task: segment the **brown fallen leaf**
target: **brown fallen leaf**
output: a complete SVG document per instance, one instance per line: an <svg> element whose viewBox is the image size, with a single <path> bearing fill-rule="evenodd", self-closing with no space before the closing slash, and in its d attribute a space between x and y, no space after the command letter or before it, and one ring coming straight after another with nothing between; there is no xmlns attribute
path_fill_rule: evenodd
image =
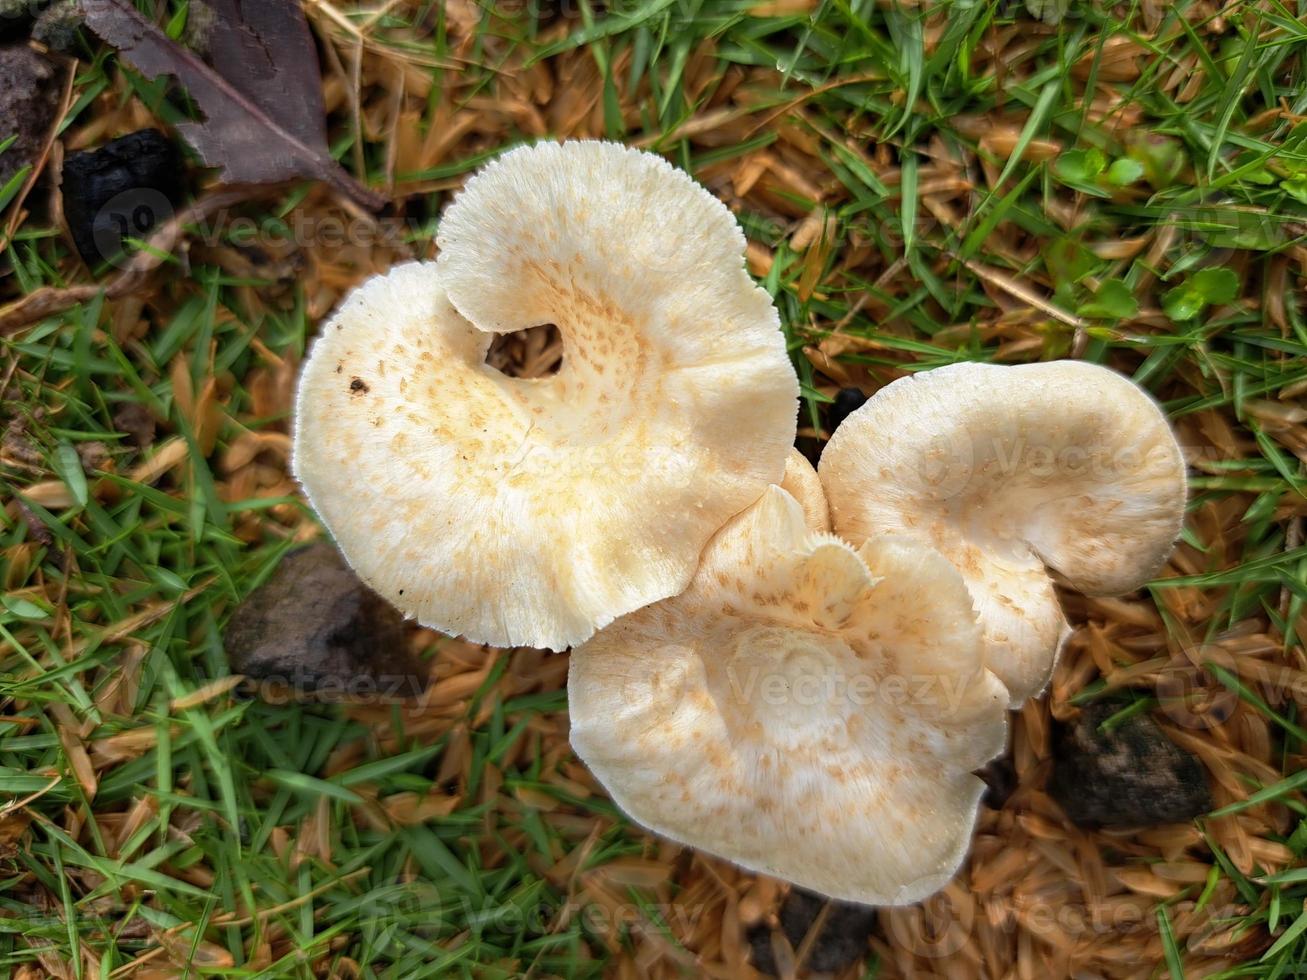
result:
<svg viewBox="0 0 1307 980"><path fill-rule="evenodd" d="M177 123L176 128L207 165L217 168L224 183L266 184L301 178L322 180L367 209L377 210L386 202L383 196L361 185L336 163L328 150L316 54L299 6L291 0L272 0L239 6L229 0L213 0L208 6L213 15L204 40L219 70L175 42L123 0L81 0L87 26L148 78L171 74L181 82L206 116L202 121Z"/></svg>

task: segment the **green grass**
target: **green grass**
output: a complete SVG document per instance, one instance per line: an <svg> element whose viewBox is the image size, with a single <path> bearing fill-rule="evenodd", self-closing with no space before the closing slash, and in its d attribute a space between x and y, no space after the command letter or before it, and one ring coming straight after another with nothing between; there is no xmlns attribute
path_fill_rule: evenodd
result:
<svg viewBox="0 0 1307 980"><path fill-rule="evenodd" d="M1307 169L1307 3L1230 3L1216 22L1193 3L1168 4L1152 29L1137 4L1075 4L1058 27L1037 28L1020 2L939 4L948 17L871 1L823 0L809 13L756 17L753 0L647 0L582 6L563 32L523 17L483 22L467 45L436 4L402 4L375 24L376 43L426 66L433 83L423 120L495 93L511 66L583 54L597 69L603 137L643 144L727 190L721 169L760 151L788 152L770 117L794 102L815 148L823 201L788 200L834 218L830 248L795 252L786 210L747 197L739 218L752 239L773 251L765 283L778 304L805 391L802 425L818 425L823 396L803 350L838 331L875 344L840 357L851 369L922 368L1009 355L989 333L1007 298L990 273L1035 289L1043 305L1019 327L1022 360L1071 355L1128 366L1179 422L1219 412L1249 441L1244 459L1202 458L1193 478L1192 509L1236 495L1243 505L1237 555L1198 574L1155 582L1156 595L1184 586L1218 597L1208 635L1259 618L1302 657L1294 626L1307 600L1307 551L1299 531L1307 472L1265 404L1307 384L1307 325L1301 305ZM58 956L80 977L105 976L166 940L159 962L192 960L191 974L309 977L348 957L368 976L600 976L608 954L590 923L556 914L572 898L540 873L579 843L533 807L482 804L478 780L508 757L501 795L526 790L556 796L567 811L604 820L586 867L647 851L604 798L575 799L549 782L531 723L566 711L562 691L527 694L467 710L473 777L458 810L420 826L382 830L352 818L360 794L440 793L439 766L449 735L431 745L408 737L394 712L395 753L380 751L375 726L333 706L274 705L227 695L177 710L174 701L229 673L220 635L226 615L290 547L295 498L222 499L221 453L244 429L285 431L286 416L259 417L248 381L271 353L298 360L315 328L302 285L234 274L195 258L152 295L143 334L114 333L113 303L83 305L3 339L4 420L21 420L30 460L6 452L0 479L11 505L0 528L0 795L37 799L0 817L14 841L0 850L0 969ZM1222 976L1302 977L1307 959L1307 874L1242 875L1212 843L1214 866L1244 897L1246 925L1278 936L1267 952ZM130 98L172 123L187 109L163 81L142 81L104 49L85 47L65 134ZM1249 793L1290 807L1289 847L1307 860L1307 811L1301 803L1304 728L1292 701L1273 708L1257 690L1217 666L1215 678L1272 721L1285 779ZM39 213L3 247L5 298L88 277ZM129 478L144 456L113 425L116 410L143 403L165 422L160 437L186 440L187 458L155 486ZM709 145L681 134L721 85L752 69L750 124ZM387 180L386 141L357 143L346 110L332 118L335 154L375 187ZM100 767L94 800L76 778L78 749L139 728L150 732L136 757ZM932 213L922 172L949 154L975 188L951 221ZM206 453L177 382L197 392L216 376L226 417ZM330 859L287 860L276 848L318 814L329 815ZM400 181L435 186L470 171L498 148L463 145L458 155ZM248 210L275 230L306 197L300 187ZM137 665L129 712L109 713L99 705L127 662ZM1105 124L1079 92L1103 78L1121 129ZM144 815L119 849L98 820L136 808ZM115 472L87 480L76 450L99 441ZM1139 77L1110 82L1116 44L1138 47ZM1180 977L1184 948L1159 904L1167 970ZM26 491L42 481L63 481L73 505L45 506ZM1118 257L1108 244L1148 236L1170 237L1170 247ZM687 65L711 41L708 83L687 88ZM1016 141L1000 149L975 119L1004 120ZM1016 25L1024 39L996 63L986 51ZM1184 97L1166 80L1189 64L1203 76ZM272 940L285 952L255 969L248 952ZM354 745L357 764L326 777L327 760ZM172 0L160 20L180 30L187 5ZM481 841L498 842L499 864L482 867ZM430 222L410 234L419 249L429 240ZM1051 140L1062 147L1052 159L1032 152Z"/></svg>

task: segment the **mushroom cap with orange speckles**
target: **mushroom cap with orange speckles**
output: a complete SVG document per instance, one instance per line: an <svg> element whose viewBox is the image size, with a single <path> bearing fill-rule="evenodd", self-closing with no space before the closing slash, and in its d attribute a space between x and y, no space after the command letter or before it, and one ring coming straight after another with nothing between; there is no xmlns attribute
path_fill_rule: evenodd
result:
<svg viewBox="0 0 1307 980"><path fill-rule="evenodd" d="M805 515L805 522L810 530L830 532L831 528L829 510L824 491L816 471L806 457L796 449L791 449L787 459L783 479L779 485L799 503Z"/></svg>
<svg viewBox="0 0 1307 980"><path fill-rule="evenodd" d="M759 502L725 526L707 547L701 566L687 592L623 617L571 653L568 690L572 745L627 815L657 833L839 899L875 904L905 904L927 896L948 882L964 858L984 784L972 772L1004 749L1008 697L1003 685L983 666L980 633L965 584L944 556L917 541L886 536L856 550L833 536L806 528L801 506L780 487L771 487Z"/></svg>
<svg viewBox="0 0 1307 980"><path fill-rule="evenodd" d="M984 632L990 666L1009 687L1015 707L1045 687L1068 629L1047 570L1058 570L1073 587L1092 594L1117 594L1137 588L1160 570L1182 527L1186 494L1185 462L1162 410L1139 386L1112 370L1084 362L1060 361L1026 365L958 364L901 378L879 391L838 428L824 452L819 469L836 532L857 543L887 532L912 534L926 540L954 562L973 593Z"/></svg>
<svg viewBox="0 0 1307 980"><path fill-rule="evenodd" d="M472 178L442 218L438 262L400 266L355 291L321 331L305 367L298 392L294 468L314 507L363 581L423 624L485 644L560 649L583 640L612 619L685 588L711 535L781 477L794 435L798 386L770 296L751 281L744 267L744 237L728 210L693 180L658 157L605 142L527 146L505 154ZM484 363L493 333L555 323L563 341L563 363L556 376L539 379L512 379Z"/></svg>

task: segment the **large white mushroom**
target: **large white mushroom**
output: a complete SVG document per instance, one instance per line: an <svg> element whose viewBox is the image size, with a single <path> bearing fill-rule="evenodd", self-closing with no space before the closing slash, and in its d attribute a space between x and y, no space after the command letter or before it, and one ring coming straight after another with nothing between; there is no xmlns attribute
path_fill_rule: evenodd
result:
<svg viewBox="0 0 1307 980"><path fill-rule="evenodd" d="M1091 594L1119 594L1141 586L1160 570L1181 529L1186 499L1185 462L1159 406L1133 382L1109 369L1084 362L1061 361L1017 366L965 363L911 375L889 384L843 422L825 448L819 468L836 532L857 543L887 532L912 535L938 548L957 566L975 599L985 636L988 664L1008 686L1014 707L1045 687L1067 629L1048 570L1057 570L1072 587Z"/></svg>
<svg viewBox="0 0 1307 980"><path fill-rule="evenodd" d="M728 209L685 174L653 155L606 142L521 147L498 158L470 180L440 222L438 262L401 266L357 289L323 329L306 363L298 394L293 468L349 562L370 586L426 625L479 642L560 649L581 641L616 617L684 589L710 536L782 477L795 428L798 387L769 295L750 280L744 266L745 239ZM557 325L563 344L562 368L552 377L529 380L508 377L484 363L493 335L548 323Z"/></svg>
<svg viewBox="0 0 1307 980"><path fill-rule="evenodd" d="M837 898L874 904L901 904L918 900L946 884L965 855L983 784L972 772L1001 751L1005 743L1007 691L983 665L980 635L970 598L959 574L939 552L910 539L880 537L855 550L832 535L807 528L802 507L781 488L771 487L760 501L725 526L706 548L701 566L685 593L623 617L572 652L568 678L572 745L630 818L668 837Z"/></svg>

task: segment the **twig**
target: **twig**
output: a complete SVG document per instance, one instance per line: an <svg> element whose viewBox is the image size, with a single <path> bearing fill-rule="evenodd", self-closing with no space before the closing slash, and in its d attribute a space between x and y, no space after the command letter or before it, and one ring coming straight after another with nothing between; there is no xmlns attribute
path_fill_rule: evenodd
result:
<svg viewBox="0 0 1307 980"><path fill-rule="evenodd" d="M43 796L64 781L62 775L55 775L47 785L23 798L9 801L0 808L0 816L6 816L11 813L24 808Z"/></svg>
<svg viewBox="0 0 1307 980"><path fill-rule="evenodd" d="M885 73L873 71L834 80L815 87L782 104L747 131L743 138L747 140L760 131L771 125L776 119L789 112L811 99L841 87L873 81L884 81Z"/></svg>
<svg viewBox="0 0 1307 980"><path fill-rule="evenodd" d="M966 260L962 264L976 275L999 289L1062 322L1073 327L1082 328L1087 326L1086 322L1079 317L1064 310L1044 299L1031 289L1019 281L996 269L984 265L974 260Z"/></svg>
<svg viewBox="0 0 1307 980"><path fill-rule="evenodd" d="M795 952L795 959L794 968L796 973L804 967L819 937L824 929L832 908L832 901L827 899L814 919L810 924L799 946Z"/></svg>
<svg viewBox="0 0 1307 980"><path fill-rule="evenodd" d="M66 287L42 287L15 301L0 307L0 336L8 335L42 319L94 299L102 293L108 299L120 298L139 288L173 251L183 238L187 224L203 220L223 208L232 206L267 191L268 187L232 186L213 191L198 199L172 217L151 235L147 246L133 256L114 277L103 283L90 283Z"/></svg>

